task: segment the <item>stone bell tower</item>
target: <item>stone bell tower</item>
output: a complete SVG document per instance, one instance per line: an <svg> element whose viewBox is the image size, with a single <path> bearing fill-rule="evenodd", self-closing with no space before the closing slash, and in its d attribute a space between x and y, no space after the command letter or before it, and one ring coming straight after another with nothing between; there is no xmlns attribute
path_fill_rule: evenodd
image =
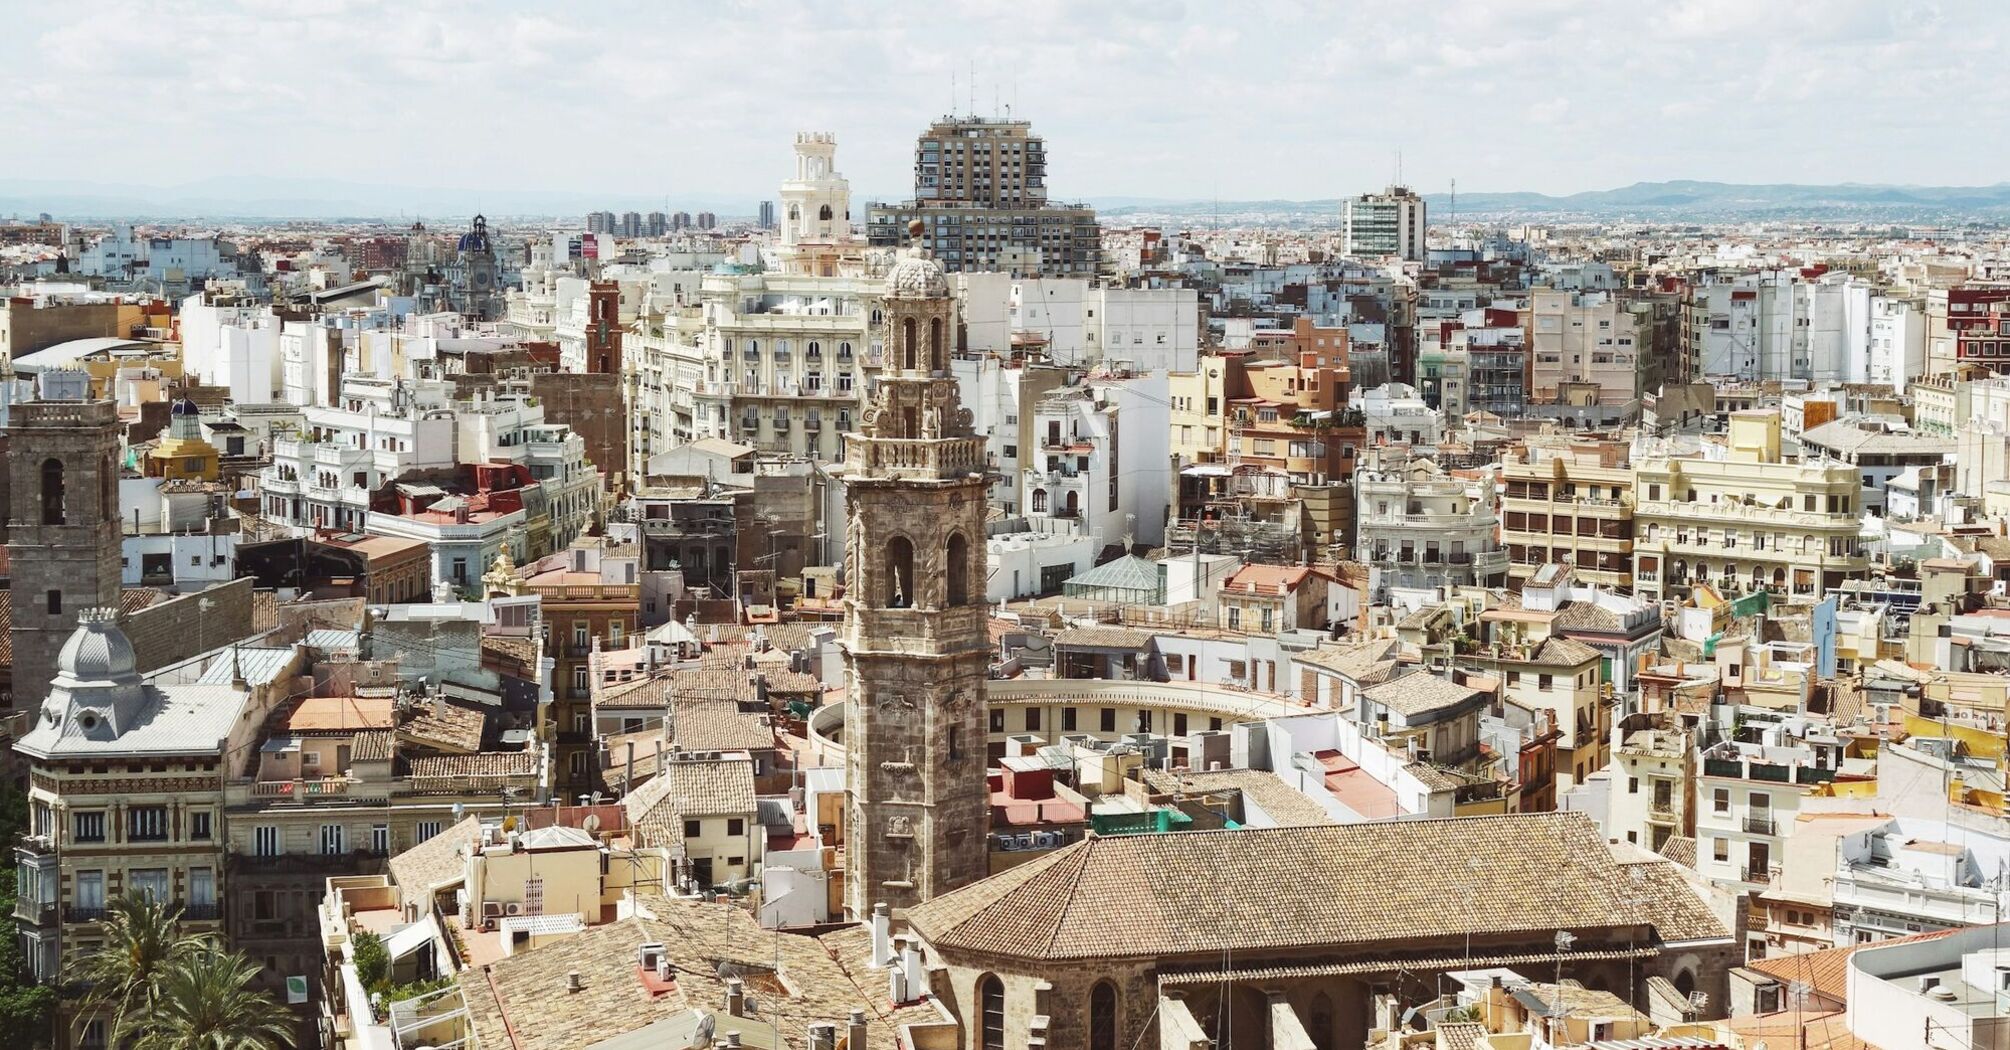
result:
<svg viewBox="0 0 2010 1050"><path fill-rule="evenodd" d="M890 269L885 307L892 349L857 432L847 434L843 477L847 492L846 613L842 641L849 682L844 738L847 756L846 909L855 918L865 918L877 902L904 909L986 876L988 825L986 677L990 658L984 604L986 455L947 369L954 304L941 266L915 247Z"/></svg>

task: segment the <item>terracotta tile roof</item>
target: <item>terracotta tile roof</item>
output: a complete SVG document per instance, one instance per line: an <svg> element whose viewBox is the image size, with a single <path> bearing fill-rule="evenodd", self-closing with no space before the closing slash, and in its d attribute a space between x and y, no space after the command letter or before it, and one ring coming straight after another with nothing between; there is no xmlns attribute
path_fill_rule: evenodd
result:
<svg viewBox="0 0 2010 1050"><path fill-rule="evenodd" d="M1385 681L1397 666L1401 643L1398 639L1389 638L1372 640L1342 647L1323 646L1295 655L1298 661L1333 671L1362 686Z"/></svg>
<svg viewBox="0 0 2010 1050"><path fill-rule="evenodd" d="M120 613L122 617L150 607L168 598L167 593L156 588L141 587L122 589L120 596Z"/></svg>
<svg viewBox="0 0 2010 1050"><path fill-rule="evenodd" d="M353 732L376 729L386 730L394 728L395 720L392 700L387 697L309 697L302 700L286 719L285 729L293 734Z"/></svg>
<svg viewBox="0 0 2010 1050"><path fill-rule="evenodd" d="M821 939L763 930L745 909L649 896L642 915L603 925L459 975L475 1036L483 1046L525 1050L568 1050L621 1036L696 1009L722 1013L726 973L738 974L789 1050L803 1049L811 1021L833 1021L842 1033L848 1010L864 1006L868 1023L864 1050L896 1050L901 1025L928 1023L941 1017L931 1000L897 1007L885 1003L884 973L865 970L869 949L858 927ZM666 945L675 979L671 988L652 998L637 977L635 948L647 941ZM566 991L570 973L579 973L581 991ZM720 1034L730 1027L729 1017L718 1017Z"/></svg>
<svg viewBox="0 0 2010 1050"><path fill-rule="evenodd" d="M1437 1025L1435 1030L1437 1034L1437 1050L1477 1050L1480 1038L1488 1033L1486 1025L1475 1022L1458 1022Z"/></svg>
<svg viewBox="0 0 2010 1050"><path fill-rule="evenodd" d="M1399 944L1458 930L1548 937L1557 929L1590 930L1646 922L1663 941L1729 938L1729 934L1666 862L1643 866L1641 881L1623 880L1595 825L1582 813L1564 812L1290 828L1094 837L911 909L909 923L937 948L1037 959L1139 958ZM1444 863L1448 855L1471 859L1472 865Z"/></svg>
<svg viewBox="0 0 2010 1050"><path fill-rule="evenodd" d="M412 777L494 776L524 776L537 774L538 754L531 750L511 752L486 752L463 755L418 756L409 760L409 772Z"/></svg>
<svg viewBox="0 0 2010 1050"><path fill-rule="evenodd" d="M678 750L690 752L708 752L746 750L770 750L776 746L774 732L761 715L741 710L736 703L713 701L687 701L677 703L672 714L669 735Z"/></svg>
<svg viewBox="0 0 2010 1050"><path fill-rule="evenodd" d="M1056 646L1137 650L1149 647L1153 638L1149 632L1117 627L1091 626L1071 628L1060 632L1053 641Z"/></svg>
<svg viewBox="0 0 2010 1050"><path fill-rule="evenodd" d="M396 729L400 738L427 747L462 753L479 751L486 719L481 712L461 705L443 701L436 703L421 703L415 713Z"/></svg>
<svg viewBox="0 0 2010 1050"><path fill-rule="evenodd" d="M358 761L388 761L392 756L394 732L382 730L369 730L356 734L352 752L352 759Z"/></svg>
<svg viewBox="0 0 2010 1050"><path fill-rule="evenodd" d="M485 656L491 655L515 661L534 668L539 662L539 653L535 640L527 637L519 637L492 635L484 635L481 641L481 648Z"/></svg>
<svg viewBox="0 0 2010 1050"><path fill-rule="evenodd" d="M1317 570L1303 566L1282 566L1262 564L1248 564L1238 569L1225 580L1223 586L1224 590L1245 593L1280 595L1295 589Z"/></svg>
<svg viewBox="0 0 2010 1050"><path fill-rule="evenodd" d="M1550 666L1577 666L1600 659L1597 650L1578 642L1563 638L1553 637L1544 641L1532 655L1530 662Z"/></svg>
<svg viewBox="0 0 2010 1050"><path fill-rule="evenodd" d="M1157 792L1210 792L1233 790L1241 795L1245 806L1254 806L1278 826L1332 824L1332 820L1318 804L1268 771L1243 769L1209 771L1165 772L1148 770L1144 772L1145 783Z"/></svg>
<svg viewBox="0 0 2010 1050"><path fill-rule="evenodd" d="M630 826L636 830L640 844L647 846L666 846L682 840L682 820L688 816L727 815L750 815L755 812L754 764L744 756L710 759L687 759L670 762L663 772L627 796L622 803Z"/></svg>
<svg viewBox="0 0 2010 1050"><path fill-rule="evenodd" d="M1806 983L1813 994L1840 1006L1847 1002L1847 964L1850 957L1860 946L1853 945L1804 953L1775 956L1749 961L1746 968L1766 974L1784 983L1798 981ZM1878 947L1906 941L1928 940L1948 935L1951 931L1938 931L1876 942Z"/></svg>
<svg viewBox="0 0 2010 1050"><path fill-rule="evenodd" d="M1450 709L1466 703L1479 701L1484 694L1468 685L1461 685L1421 669L1404 676L1369 687L1362 692L1364 700L1387 708L1394 713L1409 717Z"/></svg>
<svg viewBox="0 0 2010 1050"><path fill-rule="evenodd" d="M1672 836L1664 842L1660 853L1671 862L1693 870L1696 863L1696 840L1692 837Z"/></svg>
<svg viewBox="0 0 2010 1050"><path fill-rule="evenodd" d="M429 895L433 889L459 879L463 875L464 847L480 834L480 820L471 815L429 839L391 858L388 863L390 875L404 902L425 907L430 904Z"/></svg>

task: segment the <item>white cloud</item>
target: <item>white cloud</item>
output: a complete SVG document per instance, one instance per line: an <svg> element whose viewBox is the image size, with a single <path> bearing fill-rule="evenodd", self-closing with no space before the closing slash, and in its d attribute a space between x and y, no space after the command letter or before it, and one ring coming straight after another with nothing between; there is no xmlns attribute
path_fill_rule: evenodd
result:
<svg viewBox="0 0 2010 1050"><path fill-rule="evenodd" d="M968 107L974 62L978 111L1009 104L1047 137L1057 196L1327 197L1379 185L1399 149L1415 185L1564 192L1656 179L1996 182L2010 146L1970 133L1976 114L2005 111L2010 89L1995 58L2010 41L2010 6L1978 0L1843 0L1815 5L1709 0L1631 6L1564 0L1403 5L1271 1L1262 5L866 0L472 5L434 0L177 0L55 4L0 0L0 96L10 98L11 145L0 176L174 182L227 174L467 187L470 192L554 188L655 195L764 193L784 172L794 131L815 128L840 135L840 164L863 196L905 192L915 133L949 106Z"/></svg>

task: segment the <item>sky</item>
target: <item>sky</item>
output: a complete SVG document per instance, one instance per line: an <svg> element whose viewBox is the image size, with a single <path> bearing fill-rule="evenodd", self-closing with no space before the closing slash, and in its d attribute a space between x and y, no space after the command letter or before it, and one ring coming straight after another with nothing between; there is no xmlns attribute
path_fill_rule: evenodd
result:
<svg viewBox="0 0 2010 1050"><path fill-rule="evenodd" d="M987 115L1008 105L1047 139L1050 191L1056 198L1317 199L1378 189L1397 172L1421 190L1576 192L1658 180L1979 185L2010 179L2010 139L1992 125L2009 111L2010 3L1948 0L1671 0L1642 4L1554 0L1412 3L1139 0L658 2L482 3L417 0L198 0L187 2L0 0L0 95L9 132L0 177L174 185L208 179L319 180L488 192L559 189L665 197L763 195L790 171L790 143L798 129L836 133L839 165L860 198L908 194L915 136L954 105Z"/></svg>

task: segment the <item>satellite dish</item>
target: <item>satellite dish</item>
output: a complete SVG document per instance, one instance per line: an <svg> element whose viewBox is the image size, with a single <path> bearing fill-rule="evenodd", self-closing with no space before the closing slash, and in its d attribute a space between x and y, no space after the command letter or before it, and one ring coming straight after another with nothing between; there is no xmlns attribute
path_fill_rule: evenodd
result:
<svg viewBox="0 0 2010 1050"><path fill-rule="evenodd" d="M597 814L587 814L581 822L582 829L590 834L597 833L601 826L601 821Z"/></svg>
<svg viewBox="0 0 2010 1050"><path fill-rule="evenodd" d="M716 1025L716 1017L711 1012L700 1012L697 1024L686 1046L686 1050L707 1050L711 1047Z"/></svg>

